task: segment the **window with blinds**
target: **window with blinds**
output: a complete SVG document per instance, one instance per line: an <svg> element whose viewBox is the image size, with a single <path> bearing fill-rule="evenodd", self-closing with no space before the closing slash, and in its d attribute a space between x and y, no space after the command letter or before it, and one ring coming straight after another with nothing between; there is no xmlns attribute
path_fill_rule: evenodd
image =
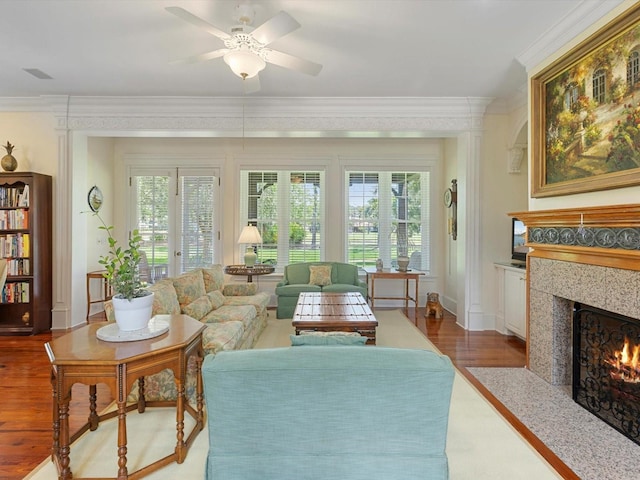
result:
<svg viewBox="0 0 640 480"><path fill-rule="evenodd" d="M323 172L279 170L280 171L241 171L241 210L244 214L241 220L243 225L249 224L257 226L264 242L258 248L258 262L284 265L297 262L322 260L324 250L322 242L324 227L324 209Z"/></svg>
<svg viewBox="0 0 640 480"><path fill-rule="evenodd" d="M181 266L180 270L184 272L203 266L208 266L215 263L214 248L214 229L213 206L214 184L215 176L181 176L181 228Z"/></svg>
<svg viewBox="0 0 640 480"><path fill-rule="evenodd" d="M363 267L375 267L376 259L381 258L386 266L397 266L397 256L406 256L410 258L409 268L430 271L429 246L429 172L360 172L346 171L346 182L347 213L346 225L347 237L347 261Z"/></svg>

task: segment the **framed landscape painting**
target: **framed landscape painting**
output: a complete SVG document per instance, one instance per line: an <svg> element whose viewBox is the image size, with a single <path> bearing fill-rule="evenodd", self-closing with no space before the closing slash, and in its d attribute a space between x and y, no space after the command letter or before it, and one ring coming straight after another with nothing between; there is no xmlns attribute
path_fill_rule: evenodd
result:
<svg viewBox="0 0 640 480"><path fill-rule="evenodd" d="M563 195L616 188L640 184L640 4L612 21L532 79L532 197L539 197Z"/></svg>

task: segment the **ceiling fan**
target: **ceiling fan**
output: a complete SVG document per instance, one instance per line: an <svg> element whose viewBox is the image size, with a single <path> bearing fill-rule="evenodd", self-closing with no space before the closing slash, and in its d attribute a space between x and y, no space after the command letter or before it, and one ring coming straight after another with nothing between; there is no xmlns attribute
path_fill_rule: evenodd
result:
<svg viewBox="0 0 640 480"><path fill-rule="evenodd" d="M268 62L282 67L315 76L321 71L322 65L301 58L268 48L272 42L297 29L301 26L295 19L285 12L281 11L255 29L250 26L253 21L254 11L249 4L241 4L236 7L236 14L235 19L240 23L231 28L231 32L227 33L180 7L175 6L165 8L168 12L195 26L203 29L210 34L219 38L224 42L224 48L188 57L171 63L194 63L222 57L234 73L243 79L245 93L257 92L260 88L259 72L263 70Z"/></svg>

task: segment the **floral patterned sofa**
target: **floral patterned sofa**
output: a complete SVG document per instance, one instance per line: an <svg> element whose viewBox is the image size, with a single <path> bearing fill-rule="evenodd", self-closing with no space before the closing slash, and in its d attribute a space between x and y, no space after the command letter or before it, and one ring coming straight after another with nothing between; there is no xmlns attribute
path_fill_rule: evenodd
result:
<svg viewBox="0 0 640 480"><path fill-rule="evenodd" d="M259 335L266 326L269 295L264 292L257 292L257 284L252 283L240 284L225 284L222 265L214 265L208 268L202 268L191 271L174 278L165 278L147 288L155 294L152 314L175 314L184 313L206 324L207 328L203 332L203 344L205 355L217 353L224 350L248 349L253 347ZM177 392L172 371L167 369L159 373L145 378L145 399L152 401L176 400ZM188 398L193 400L195 392L195 361L192 357L189 362L186 389ZM114 320L112 307L108 301L104 306L108 320ZM138 387L136 383L129 396L129 401L137 401Z"/></svg>

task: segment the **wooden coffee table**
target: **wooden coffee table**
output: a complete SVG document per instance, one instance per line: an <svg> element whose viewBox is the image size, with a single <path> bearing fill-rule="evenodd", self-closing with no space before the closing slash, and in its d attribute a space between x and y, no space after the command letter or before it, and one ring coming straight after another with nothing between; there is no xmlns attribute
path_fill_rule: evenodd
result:
<svg viewBox="0 0 640 480"><path fill-rule="evenodd" d="M203 403L203 387L201 375L201 367L203 359L202 335L205 325L186 315L162 315L162 319L169 322L169 331L152 339L124 342L110 342L99 340L95 332L105 324L90 324L44 344L52 366L51 379L53 390L53 436L52 459L57 467L59 480L65 480L73 478L70 461L71 443L88 430L95 431L102 420L117 417L118 429L117 461L118 469L117 479L138 479L173 461L181 464L186 457L187 450L204 426ZM136 408L141 415L147 407L176 405L176 447L163 458L134 472L129 472L127 466L127 413ZM178 393L177 402L146 402L144 396L144 377L161 371L166 368L173 370ZM76 383L89 384L89 415L87 423L72 435L69 429L69 409L72 387ZM197 368L197 405L195 409L187 402L185 392L187 361L190 356L195 356ZM96 411L96 387L97 383L106 383L116 401L117 409L99 416ZM127 397L135 381L139 381L140 393L138 403L127 405ZM185 440L184 424L184 412L189 413L197 422Z"/></svg>
<svg viewBox="0 0 640 480"><path fill-rule="evenodd" d="M302 292L299 296L292 322L297 336L303 330L326 331L336 331L357 332L367 337L367 344L376 344L376 328L378 323L362 294L356 292L342 293L332 293Z"/></svg>

